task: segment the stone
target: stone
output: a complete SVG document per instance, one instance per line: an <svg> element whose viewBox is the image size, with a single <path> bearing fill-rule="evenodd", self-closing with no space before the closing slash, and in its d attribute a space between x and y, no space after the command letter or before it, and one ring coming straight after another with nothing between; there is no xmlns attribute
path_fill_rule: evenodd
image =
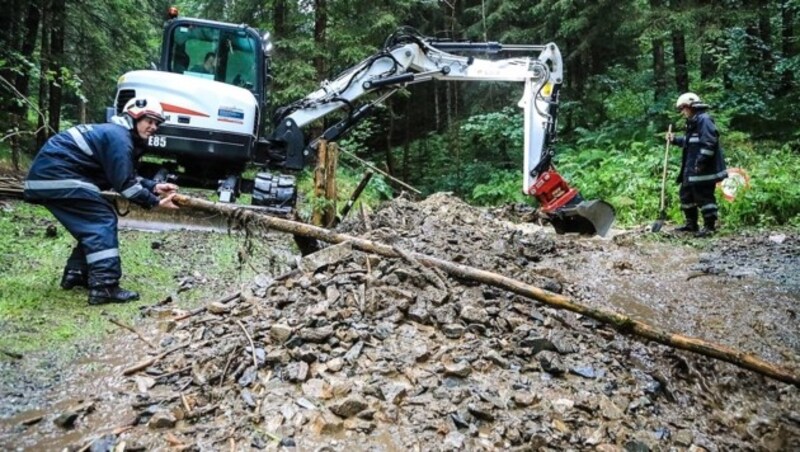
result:
<svg viewBox="0 0 800 452"><path fill-rule="evenodd" d="M324 434L332 434L340 432L343 430L343 421L324 409L323 411L317 412L312 418L308 425L311 431L317 435Z"/></svg>
<svg viewBox="0 0 800 452"><path fill-rule="evenodd" d="M80 413L73 411L69 411L59 415L59 416L55 418L53 422L58 426L65 429L70 429L74 427L74 424L78 417Z"/></svg>
<svg viewBox="0 0 800 452"><path fill-rule="evenodd" d="M308 375L309 368L308 364L302 361L297 362L293 362L287 365L283 370L285 379L291 382L303 382L307 379Z"/></svg>
<svg viewBox="0 0 800 452"><path fill-rule="evenodd" d="M306 328L300 329L299 334L298 332L299 337L305 341L315 343L320 343L325 341L333 335L334 331L332 325L328 325L318 328Z"/></svg>
<svg viewBox="0 0 800 452"><path fill-rule="evenodd" d="M331 399L333 396L333 392L331 386L324 380L317 378L313 378L302 384L303 394L314 399L323 400Z"/></svg>
<svg viewBox="0 0 800 452"><path fill-rule="evenodd" d="M278 343L282 343L286 341L291 335L293 331L291 327L285 324L274 324L270 327L270 331L269 333L272 340Z"/></svg>
<svg viewBox="0 0 800 452"><path fill-rule="evenodd" d="M340 358L336 358L329 360L326 364L327 369L333 372L337 372L341 370L343 368L344 364L344 360Z"/></svg>
<svg viewBox="0 0 800 452"><path fill-rule="evenodd" d="M606 397L602 397L599 403L599 407L602 415L605 419L612 420L617 420L621 419L624 413L615 403Z"/></svg>
<svg viewBox="0 0 800 452"><path fill-rule="evenodd" d="M566 369L558 355L553 352L547 351L541 351L537 356L542 370L553 375L560 375L565 373Z"/></svg>
<svg viewBox="0 0 800 452"><path fill-rule="evenodd" d="M348 418L354 416L368 407L368 405L365 399L359 395L350 395L345 399L331 405L329 408L334 414L343 418Z"/></svg>
<svg viewBox="0 0 800 452"><path fill-rule="evenodd" d="M230 305L225 304L217 302L212 302L207 305L207 309L210 313L218 315L224 314L230 312L232 308Z"/></svg>
<svg viewBox="0 0 800 452"><path fill-rule="evenodd" d="M466 439L465 435L457 431L452 431L447 434L445 438L443 444L445 448L460 450L464 448L464 444Z"/></svg>
<svg viewBox="0 0 800 452"><path fill-rule="evenodd" d="M463 325L457 324L447 324L442 327L442 331L445 336L451 339L458 339L462 337L466 329Z"/></svg>
<svg viewBox="0 0 800 452"><path fill-rule="evenodd" d="M472 368L468 362L461 361L459 362L452 362L444 363L444 372L446 376L455 376L465 378L471 374Z"/></svg>
<svg viewBox="0 0 800 452"><path fill-rule="evenodd" d="M465 305L461 310L459 316L463 319L469 323L474 323L487 324L490 319L488 312L484 309L480 307L472 305Z"/></svg>
<svg viewBox="0 0 800 452"><path fill-rule="evenodd" d="M154 414L148 423L148 427L152 429L156 429L173 428L177 421L174 415L167 411L161 411Z"/></svg>
<svg viewBox="0 0 800 452"><path fill-rule="evenodd" d="M406 396L407 390L405 386L396 383L390 382L380 386L380 390L382 395L383 400L389 403L394 404L399 404L402 399Z"/></svg>

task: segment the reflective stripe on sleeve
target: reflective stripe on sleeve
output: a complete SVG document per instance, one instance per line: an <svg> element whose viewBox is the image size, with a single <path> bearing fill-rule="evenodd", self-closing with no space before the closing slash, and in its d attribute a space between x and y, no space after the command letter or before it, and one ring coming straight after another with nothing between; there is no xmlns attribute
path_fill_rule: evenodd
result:
<svg viewBox="0 0 800 452"><path fill-rule="evenodd" d="M123 191L122 191L121 195L125 197L126 198L130 198L134 196L140 191L144 189L144 187L139 183L136 184L131 186Z"/></svg>
<svg viewBox="0 0 800 452"><path fill-rule="evenodd" d="M112 248L114 249L109 249L89 254L86 255L87 264L92 264L99 261L107 259L114 258L119 256L119 252L118 248Z"/></svg>
<svg viewBox="0 0 800 452"><path fill-rule="evenodd" d="M67 189L82 188L97 192L101 191L96 185L83 181L71 179L66 179L64 180L29 180L24 182L24 188L27 190L46 190Z"/></svg>
<svg viewBox="0 0 800 452"><path fill-rule="evenodd" d="M700 138L698 137L691 137L688 139L688 143L696 143L700 142Z"/></svg>
<svg viewBox="0 0 800 452"><path fill-rule="evenodd" d="M688 178L689 182L699 182L715 180L727 177L727 170L724 170L717 173L713 174L698 176L691 176Z"/></svg>
<svg viewBox="0 0 800 452"><path fill-rule="evenodd" d="M77 128L73 127L67 131L79 147L86 155L90 156L94 155L90 147L86 141L84 137Z"/></svg>

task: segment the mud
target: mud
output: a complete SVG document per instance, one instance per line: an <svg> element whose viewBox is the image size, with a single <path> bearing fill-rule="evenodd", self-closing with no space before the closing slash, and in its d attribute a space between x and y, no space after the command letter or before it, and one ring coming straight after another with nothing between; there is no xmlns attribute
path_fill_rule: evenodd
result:
<svg viewBox="0 0 800 452"><path fill-rule="evenodd" d="M244 283L241 297L227 303L209 302L206 311L183 319L169 307L154 308L140 326L163 349L186 346L129 377L122 370L153 354L129 335L126 349L114 342L86 353L60 381L51 368L37 369L46 360L3 361L1 370L19 385L3 385L0 448L54 449L69 445L77 449L93 443L99 451L124 443L124 450L182 448L200 450L243 450L295 446L301 450L496 450L798 450L800 446L800 395L798 389L725 363L629 337L595 321L471 281L455 279L406 259L386 259L337 245L301 260L292 273L283 268ZM399 198L369 217L341 225L344 232L513 277L599 308L612 309L669 330L731 346L800 372L800 350L796 314L800 294L800 235L794 232L753 233L703 240L619 230L609 239L554 235L547 229L524 222L516 210L479 210L443 194L418 203ZM54 426L54 418L92 400L92 410L79 412L72 430ZM27 427L21 421L43 414L41 421Z"/></svg>

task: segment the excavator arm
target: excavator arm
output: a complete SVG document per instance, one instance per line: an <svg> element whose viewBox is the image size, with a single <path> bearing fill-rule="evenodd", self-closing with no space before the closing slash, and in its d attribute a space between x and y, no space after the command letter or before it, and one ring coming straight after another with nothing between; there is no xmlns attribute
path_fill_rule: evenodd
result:
<svg viewBox="0 0 800 452"><path fill-rule="evenodd" d="M335 140L369 114L374 107L406 85L432 80L517 82L525 85L519 105L524 111L524 153L522 190L540 201L542 214L551 221L558 233L573 232L605 235L614 219L614 208L602 201L584 201L577 190L570 188L553 167L551 161L554 151L559 89L564 78L561 53L555 44L537 45L505 45L495 42L484 43L440 41L427 38L407 29L401 29L387 39L383 50L342 73L335 80L323 82L321 87L304 98L278 111L275 130L270 139L271 143L285 149L287 167L301 168L316 147L317 139ZM322 136L305 145L301 128L343 107L349 111L345 118L325 131ZM481 59L469 54L493 55L501 52L522 52L536 56L504 59ZM356 100L373 92L379 95L370 102L355 105Z"/></svg>

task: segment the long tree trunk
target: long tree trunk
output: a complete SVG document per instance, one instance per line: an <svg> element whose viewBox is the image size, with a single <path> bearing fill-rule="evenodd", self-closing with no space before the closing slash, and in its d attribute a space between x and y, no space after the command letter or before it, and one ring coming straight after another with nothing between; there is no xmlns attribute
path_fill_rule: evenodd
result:
<svg viewBox="0 0 800 452"><path fill-rule="evenodd" d="M405 251L395 247L301 223L251 212L227 205L180 195L176 195L173 199L176 204L209 213L220 214L254 228L273 229L334 244L349 242L354 249L391 258L401 258L439 269L458 279L476 281L536 300L556 309L568 310L604 323L623 333L645 338L668 346L689 351L724 361L786 383L800 387L800 376L790 369L783 368L762 360L756 356L697 338L672 333L615 312L583 305L565 296L559 295L505 276L473 267L418 253Z"/></svg>
<svg viewBox="0 0 800 452"><path fill-rule="evenodd" d="M44 115L48 110L48 77L50 58L50 45L51 15L50 11L51 5L51 0L42 0L42 5L40 59L39 95L38 104L39 115L37 123L36 144L37 150L41 148L47 140L49 136L48 123L47 119Z"/></svg>
<svg viewBox="0 0 800 452"><path fill-rule="evenodd" d="M66 7L65 0L53 0L52 11L51 52L51 69L55 74L49 85L49 104L48 113L50 129L56 134L60 129L60 121L64 81L63 78L62 68L64 64L64 44Z"/></svg>
<svg viewBox="0 0 800 452"><path fill-rule="evenodd" d="M677 91L684 93L688 91L690 82L689 79L688 68L685 44L685 37L683 32L678 30L673 30L672 33L673 60L676 86Z"/></svg>

